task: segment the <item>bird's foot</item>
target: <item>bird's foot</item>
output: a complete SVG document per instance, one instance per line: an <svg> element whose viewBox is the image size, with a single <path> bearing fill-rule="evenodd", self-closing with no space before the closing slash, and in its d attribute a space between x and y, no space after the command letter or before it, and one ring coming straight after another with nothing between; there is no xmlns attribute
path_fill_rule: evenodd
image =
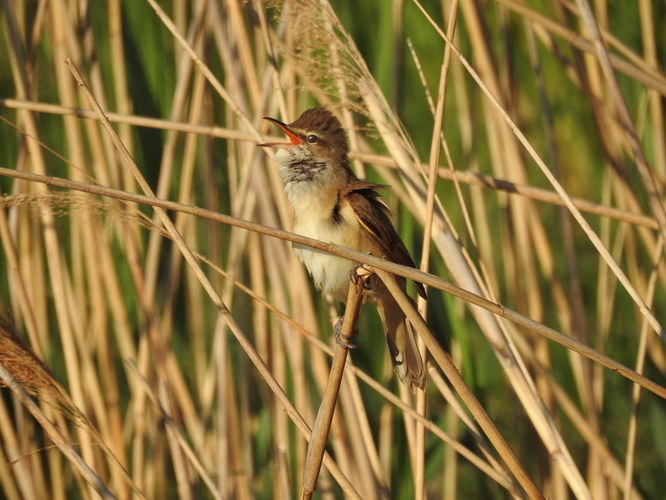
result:
<svg viewBox="0 0 666 500"><path fill-rule="evenodd" d="M362 285L365 291L371 291L373 287L372 286L372 279L375 274L366 264L359 264L353 268L350 272L350 278L353 283L357 285Z"/></svg>
<svg viewBox="0 0 666 500"><path fill-rule="evenodd" d="M350 335L343 335L341 331L344 319L342 316L336 323L333 328L334 334L334 338L337 345L343 348L353 350L359 348L363 344L357 344L353 341L358 335L358 331L355 327L352 331Z"/></svg>

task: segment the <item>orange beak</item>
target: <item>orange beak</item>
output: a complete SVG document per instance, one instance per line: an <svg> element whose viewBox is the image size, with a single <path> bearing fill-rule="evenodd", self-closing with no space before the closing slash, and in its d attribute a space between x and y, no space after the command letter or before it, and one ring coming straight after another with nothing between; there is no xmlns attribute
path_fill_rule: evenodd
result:
<svg viewBox="0 0 666 500"><path fill-rule="evenodd" d="M290 142L286 143L266 143L258 144L259 147L286 147L288 146L304 144L304 143L298 135L291 130L289 128L286 124L276 119L269 117L265 117L263 118L271 122L280 128L288 137Z"/></svg>

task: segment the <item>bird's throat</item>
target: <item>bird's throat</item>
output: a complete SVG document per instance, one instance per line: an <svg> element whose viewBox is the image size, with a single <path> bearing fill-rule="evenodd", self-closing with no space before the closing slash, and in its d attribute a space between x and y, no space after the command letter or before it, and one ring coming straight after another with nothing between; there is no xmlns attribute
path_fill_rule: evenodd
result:
<svg viewBox="0 0 666 500"><path fill-rule="evenodd" d="M274 157L275 162L279 164L280 166L287 165L291 162L292 158L292 154L290 152L287 148L277 148Z"/></svg>

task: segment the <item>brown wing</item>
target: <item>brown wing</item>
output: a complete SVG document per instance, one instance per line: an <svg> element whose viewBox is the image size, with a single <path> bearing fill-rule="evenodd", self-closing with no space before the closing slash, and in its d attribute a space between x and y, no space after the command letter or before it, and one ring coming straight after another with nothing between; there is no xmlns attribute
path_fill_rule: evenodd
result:
<svg viewBox="0 0 666 500"><path fill-rule="evenodd" d="M375 189L385 186L368 182L359 181L350 184L343 195L346 196L359 221L372 237L377 247L381 250L382 254L378 256L402 265L416 267L412 258L395 229L389 217L389 209L381 200ZM419 295L426 297L425 290L422 284L417 282L416 284Z"/></svg>

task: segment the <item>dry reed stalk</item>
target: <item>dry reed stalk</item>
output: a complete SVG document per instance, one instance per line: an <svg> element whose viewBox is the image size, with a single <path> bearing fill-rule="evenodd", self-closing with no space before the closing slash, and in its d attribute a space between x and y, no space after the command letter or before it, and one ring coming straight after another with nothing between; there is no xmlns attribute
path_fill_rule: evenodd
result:
<svg viewBox="0 0 666 500"><path fill-rule="evenodd" d="M159 410L162 416L164 422L171 430L174 434L179 446L181 447L187 458L200 475L207 487L211 495L218 500L222 498L219 491L192 449L188 444L186 440L181 434L177 426L166 409L161 406L158 395L154 393L147 381L140 373L137 365L133 362L128 362L131 368L150 400Z"/></svg>
<svg viewBox="0 0 666 500"><path fill-rule="evenodd" d="M115 479L119 477L122 483L114 485L122 491L132 489L139 498L145 498L125 470L122 464L107 444L103 436L99 434L50 373L42 361L22 343L17 333L4 319L0 318L0 370L4 384L0 382L0 386L6 385L15 393L17 397L44 428L55 444L82 475L86 481L104 497L114 496L83 459L74 450L70 442L71 438L64 429L64 420L69 419L83 432L87 433L93 442L103 450ZM35 396L44 406L41 410L29 395ZM56 426L49 418L48 413L52 413L57 422Z"/></svg>
<svg viewBox="0 0 666 500"><path fill-rule="evenodd" d="M393 276L381 270L374 270L391 293L405 313L419 335L424 341L428 350L433 356L467 407L520 485L529 498L543 498L537 487L531 480L522 466L506 443L497 429L469 388L448 355L441 347L432 334L421 316L416 312L404 293L400 289Z"/></svg>
<svg viewBox="0 0 666 500"><path fill-rule="evenodd" d="M435 206L440 148L440 144L446 144L442 133L445 100L447 93L447 86L451 52L448 46L444 52L440 73L436 108L431 106L434 117L434 122L432 134L427 182L427 192L425 208L424 234L422 246L423 248L420 261L420 270L427 272L430 265L431 232ZM414 479L417 499L425 499L425 428L417 424L417 440L415 450L415 468ZM453 39L456 25L458 1L454 0L450 6L450 15L447 27L447 34ZM420 413L425 414L426 410L426 399L424 393L418 393L417 398L417 406ZM418 309L422 317L426 320L427 304L421 296L418 300ZM419 337L418 344L422 358L426 359L425 342ZM459 200L463 200L458 183L454 182Z"/></svg>
<svg viewBox="0 0 666 500"><path fill-rule="evenodd" d="M583 308L581 286L578 276L577 261L574 249L572 225L564 209L558 209L558 215L563 237L563 245L567 267L568 289L566 290L554 271L554 260L544 227L534 218L530 219L537 257L545 275L550 277L553 298L564 329L585 344L589 343ZM555 135L553 127L553 118L547 97L547 91L541 62L532 30L526 26L529 53L537 78L540 106L542 110L544 127L548 143L549 159L558 181L562 182L560 163L555 142ZM599 431L599 414L593 392L592 364L587 359L576 356L570 357L583 403L586 408L590 424ZM555 408L552 394L547 382L538 377L536 381L539 391L552 414ZM549 366L551 361L547 343L542 338L534 350L535 355L544 366ZM600 462L597 454L590 454L589 462L598 470ZM554 471L552 481L556 483L564 483L564 477Z"/></svg>
<svg viewBox="0 0 666 500"><path fill-rule="evenodd" d="M648 92L650 123L652 124L652 141L653 145L654 165L656 170L662 178L666 173L666 145L663 140L666 135L665 131L664 118L662 112L662 101L659 93L650 89ZM655 41L655 30L651 27L655 25L652 4L646 0L641 0L638 4L640 16L641 32L644 51L644 56L647 67L658 73L658 58L657 45Z"/></svg>
<svg viewBox="0 0 666 500"><path fill-rule="evenodd" d="M609 449L604 437L592 429L586 416L581 411L576 404L558 382L554 380L551 372L548 368L539 364L538 360L531 358L530 365L545 379L547 379L558 406L579 432L582 437L587 443L603 460L610 472L609 474L612 481L617 487L623 487L623 472L621 464ZM638 500L643 498L636 487L632 486L631 492L632 498ZM529 347L523 346L524 351L529 351Z"/></svg>
<svg viewBox="0 0 666 500"><path fill-rule="evenodd" d="M33 348L34 352L38 358L44 358L45 347L38 333L37 321L33 310L30 306L29 292L20 270L20 260L16 245L12 237L5 209L0 203L0 239L8 264L14 285L14 297L16 301L16 308L21 311L21 318L23 319L30 343Z"/></svg>
<svg viewBox="0 0 666 500"><path fill-rule="evenodd" d="M635 163L640 175L648 200L649 205L664 237L666 237L666 210L662 204L663 194L658 182L649 165L636 131L625 101L613 72L608 52L602 40L597 22L589 4L586 0L576 0L582 18L592 39L592 43L600 66L605 78L608 90L614 102L626 140L629 144ZM666 339L666 332L656 331Z"/></svg>
<svg viewBox="0 0 666 500"><path fill-rule="evenodd" d="M557 22L552 20L530 8L527 4L514 0L495 0L508 7L530 21L537 28L537 32L540 37L545 37L548 32L552 33L565 40L575 48L588 53L594 52L594 45L592 41ZM666 77L648 65L639 57L633 59L638 63L639 67L612 53L610 59L613 67L640 83L654 89L662 95L666 95Z"/></svg>
<svg viewBox="0 0 666 500"><path fill-rule="evenodd" d="M20 383L14 379L1 362L0 364L0 378L12 391L18 399L30 412L40 425L45 431L53 442L68 459L72 465L86 481L91 489L103 498L112 499L116 498L87 462L80 456L66 440L58 430L56 426L50 421L37 405L23 389Z"/></svg>
<svg viewBox="0 0 666 500"><path fill-rule="evenodd" d="M304 473L300 498L307 499L311 498L315 490L332 422L349 350L354 348L353 341L357 334L355 330L358 316L363 299L363 285L360 281L356 282L350 282L345 312L339 333L341 345L337 345L331 366L328 383L315 422L313 426L304 468Z"/></svg>
<svg viewBox="0 0 666 500"><path fill-rule="evenodd" d="M437 388L442 395L449 406L451 413L455 415L457 419L466 426L477 446L487 461L493 469L505 476L507 472L502 465L493 454L487 441L474 422L468 415L460 404L452 390L446 384L441 375L433 365L429 365L428 372ZM511 485L512 494L517 495L515 487Z"/></svg>
<svg viewBox="0 0 666 500"><path fill-rule="evenodd" d="M79 365L75 352L75 331L78 327L70 309L72 293L68 274L63 265L62 247L55 229L54 213L45 205L39 214L44 225L43 236L46 244L48 269L51 279L51 286L63 344L63 351L67 361L65 365L70 380L73 399L76 405L82 408L86 407L79 369ZM31 94L28 76L25 71L28 65L22 46L18 28L11 7L7 4L3 4L4 17L10 33L8 43L13 63L17 69L14 73L18 96L27 100ZM36 142L40 136L35 118L31 113L21 113L28 135L33 139L29 141L28 148L31 154L30 168L42 174L46 173L44 158ZM86 462L92 462L93 453L87 436L79 430L79 436L83 446L83 457ZM48 192L44 187L35 186L38 192Z"/></svg>
<svg viewBox="0 0 666 500"><path fill-rule="evenodd" d="M202 73L218 94L225 102L229 107L230 111L234 114L247 130L254 134L256 141L260 142L261 138L254 127L240 107L231 97L228 92L208 67L204 63L188 41L182 35L161 7L153 0L147 0L157 15L188 55Z"/></svg>
<svg viewBox="0 0 666 500"><path fill-rule="evenodd" d="M630 500L633 494L632 487L632 480L634 469L636 447L636 436L638 425L638 413L641 394L640 388L632 387L632 406L628 430L627 431L627 450L626 455L623 487L625 500ZM658 263L662 258L664 247L664 238L659 238L657 251L653 260L654 266L654 270L650 275L645 296L649 305L653 302L657 280L657 272ZM640 339L636 356L636 373L643 373L645 366L645 360L649 330L647 322L643 321L640 334Z"/></svg>

